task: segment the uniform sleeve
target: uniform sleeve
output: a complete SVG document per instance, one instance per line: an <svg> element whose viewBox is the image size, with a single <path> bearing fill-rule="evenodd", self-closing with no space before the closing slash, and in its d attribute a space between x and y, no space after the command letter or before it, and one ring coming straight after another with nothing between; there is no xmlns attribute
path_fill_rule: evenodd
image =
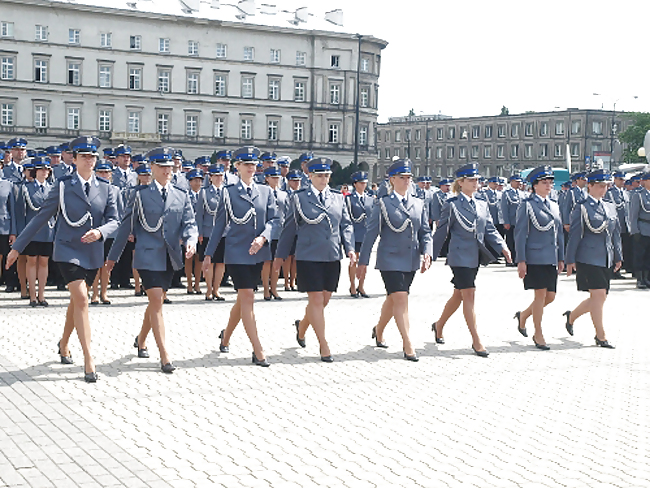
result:
<svg viewBox="0 0 650 488"><path fill-rule="evenodd" d="M380 204L373 205L372 213L366 224L366 230L360 251L359 260L359 264L368 266L372 249L380 231L380 221L381 217Z"/></svg>
<svg viewBox="0 0 650 488"><path fill-rule="evenodd" d="M526 262L526 244L528 236L530 223L529 221L527 209L527 202L523 201L519 206L517 210L515 227L514 232L514 238L516 253L516 259L517 263L522 262Z"/></svg>
<svg viewBox="0 0 650 488"><path fill-rule="evenodd" d="M182 240L185 246L196 246L198 239L198 230L193 207L188 193L184 193L185 199L182 220Z"/></svg>
<svg viewBox="0 0 650 488"><path fill-rule="evenodd" d="M133 226L134 220L134 214L135 196L138 192L133 190L125 206L122 218L115 235L114 240L106 260L117 261L120 259L129 236L134 232Z"/></svg>
<svg viewBox="0 0 650 488"><path fill-rule="evenodd" d="M613 233L612 238L614 257L614 263L623 261L622 249L621 232L621 227L619 219L617 217L615 228ZM614 208L614 212L616 212L615 207Z"/></svg>
<svg viewBox="0 0 650 488"><path fill-rule="evenodd" d="M25 193L23 193L28 191L27 187L24 184L20 189L17 194L17 198L13 209L9 209L9 215L14 214L15 219L15 223L14 232L9 233L16 235L20 233L25 228L26 224L26 206ZM8 208L11 204L9 198L8 197L7 204ZM13 190L11 193L13 194Z"/></svg>
<svg viewBox="0 0 650 488"><path fill-rule="evenodd" d="M276 257L283 259L287 258L291 249L293 241L297 232L297 228L295 212L295 201L299 196L293 192L287 199L286 206L286 211L284 223L278 242L276 253Z"/></svg>
<svg viewBox="0 0 650 488"><path fill-rule="evenodd" d="M429 225L429 214L428 205L424 204L423 207L421 217L421 224L418 233L419 247L421 255L428 255L432 256L432 244L431 229Z"/></svg>
<svg viewBox="0 0 650 488"><path fill-rule="evenodd" d="M341 242L345 250L345 253L348 254L355 251L354 242L354 229L348 208L343 199L342 202L342 216L339 228L341 238Z"/></svg>
<svg viewBox="0 0 650 488"><path fill-rule="evenodd" d="M265 237L266 241L270 243L274 230L279 224L278 208L273 192L269 190L268 193L268 197L266 205L266 220L265 227L260 236Z"/></svg>
<svg viewBox="0 0 650 488"><path fill-rule="evenodd" d="M576 255L579 244L582 238L582 227L581 204L576 204L570 215L570 226L568 242L566 252L565 260L567 264L575 264Z"/></svg>
<svg viewBox="0 0 650 488"><path fill-rule="evenodd" d="M500 203L501 207L501 212L503 217L504 225L511 225L514 223L510 222L509 204L509 200L507 194L507 192L503 191L502 196Z"/></svg>
<svg viewBox="0 0 650 488"><path fill-rule="evenodd" d="M639 233L638 219L640 211L641 196L638 192L631 195L629 209L629 213L630 233L633 235Z"/></svg>
<svg viewBox="0 0 650 488"><path fill-rule="evenodd" d="M197 226L198 235L201 237L205 237L203 234L203 221L205 212L204 203L207 198L206 196L207 188L202 188L199 194L195 215L195 219Z"/></svg>
<svg viewBox="0 0 650 488"><path fill-rule="evenodd" d="M503 250L507 249L507 245L499 233L496 229L494 224L490 213L488 208L486 221L484 238L491 247L496 250L500 248Z"/></svg>
<svg viewBox="0 0 650 488"><path fill-rule="evenodd" d="M111 191L110 187L107 186L107 202L103 214L103 218L104 224L96 228L102 234L102 240L106 236L116 231L119 225L119 216L115 192Z"/></svg>
<svg viewBox="0 0 650 488"><path fill-rule="evenodd" d="M226 187L221 192L221 200L219 203L211 235L209 237L208 245L204 252L204 256L212 256L221 240L226 226L226 213L225 202L226 194L229 190Z"/></svg>
<svg viewBox="0 0 650 488"><path fill-rule="evenodd" d="M59 191L58 186L52 188L49 192L40 210L24 229L20 234L12 246L12 249L16 249L20 254L27 245L40 230L43 226L47 224L50 219L57 214L59 207ZM10 197L10 202L12 213L12 227L15 233L15 218L13 210L15 202L12 190Z"/></svg>
<svg viewBox="0 0 650 488"><path fill-rule="evenodd" d="M441 250L448 235L451 222L451 208L452 202L446 201L442 206L440 218L435 232L432 238L432 259L435 261L439 255Z"/></svg>

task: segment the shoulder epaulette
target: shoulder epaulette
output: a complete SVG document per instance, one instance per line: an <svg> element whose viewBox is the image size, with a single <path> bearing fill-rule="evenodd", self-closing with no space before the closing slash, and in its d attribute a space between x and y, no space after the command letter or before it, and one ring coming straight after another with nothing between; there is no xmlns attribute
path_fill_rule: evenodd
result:
<svg viewBox="0 0 650 488"><path fill-rule="evenodd" d="M150 185L146 185L142 184L134 187L132 187L134 191L140 191L148 187Z"/></svg>
<svg viewBox="0 0 650 488"><path fill-rule="evenodd" d="M341 191L336 189L330 189L330 190L332 193L341 194Z"/></svg>
<svg viewBox="0 0 650 488"><path fill-rule="evenodd" d="M306 188L302 188L293 192L295 194L304 192L308 189Z"/></svg>
<svg viewBox="0 0 650 488"><path fill-rule="evenodd" d="M105 178L96 176L96 179L101 182L103 183L110 184L110 182L106 179Z"/></svg>
<svg viewBox="0 0 650 488"><path fill-rule="evenodd" d="M225 184L225 188L229 188L237 185L235 184L237 183L231 183L226 185Z"/></svg>
<svg viewBox="0 0 650 488"><path fill-rule="evenodd" d="M70 180L72 178L73 174L69 174L69 175L64 176L58 179L57 182Z"/></svg>
<svg viewBox="0 0 650 488"><path fill-rule="evenodd" d="M459 197L458 196L454 196L452 197L448 197L446 201L448 202L457 201Z"/></svg>
<svg viewBox="0 0 650 488"><path fill-rule="evenodd" d="M177 185L172 183L172 186L177 189L183 192L184 193L188 193L188 190L182 187L178 186Z"/></svg>

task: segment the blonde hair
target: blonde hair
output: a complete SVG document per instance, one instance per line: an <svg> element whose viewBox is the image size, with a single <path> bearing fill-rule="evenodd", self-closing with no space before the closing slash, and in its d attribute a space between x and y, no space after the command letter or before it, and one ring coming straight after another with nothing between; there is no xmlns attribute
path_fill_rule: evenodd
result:
<svg viewBox="0 0 650 488"><path fill-rule="evenodd" d="M452 186L451 190L454 194L459 195L461 191L461 185L460 187L461 182L465 180L465 177L459 177L461 178L456 178L452 185Z"/></svg>

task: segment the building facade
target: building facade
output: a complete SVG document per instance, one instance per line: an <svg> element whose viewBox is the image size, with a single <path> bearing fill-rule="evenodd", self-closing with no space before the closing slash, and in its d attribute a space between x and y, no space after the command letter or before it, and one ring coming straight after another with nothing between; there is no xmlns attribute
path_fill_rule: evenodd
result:
<svg viewBox="0 0 650 488"><path fill-rule="evenodd" d="M42 147L67 141L80 134L98 134L104 147L125 143L140 152L162 144L181 148L187 158L210 154L216 149L230 149L250 144L294 158L306 150L334 159L344 166L353 160L355 141L355 108L359 69L359 160L375 166L377 152L375 141L381 51L388 43L373 37L293 27L258 25L242 21L224 21L192 16L38 0L3 0L0 12L0 140L22 135L28 139L31 147Z"/></svg>
<svg viewBox="0 0 650 488"><path fill-rule="evenodd" d="M587 168L593 161L602 160L605 167L616 168L620 162L621 147L616 138L616 134L625 129L630 122L612 111L569 109L565 111L530 113L501 116L454 118L441 116L397 117L377 126L377 140L378 156L377 174L372 174L375 180L382 177L392 158L396 157L409 157L413 162L417 174L431 176L435 178L452 177L458 167L473 161L481 164L481 174L485 176L508 176L515 172L545 164L557 167L567 167L567 149L573 170Z"/></svg>

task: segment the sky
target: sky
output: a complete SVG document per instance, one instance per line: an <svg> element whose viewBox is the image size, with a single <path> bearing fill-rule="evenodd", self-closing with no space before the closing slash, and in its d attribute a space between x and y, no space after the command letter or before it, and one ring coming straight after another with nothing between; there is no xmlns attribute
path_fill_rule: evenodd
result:
<svg viewBox="0 0 650 488"><path fill-rule="evenodd" d="M501 0L497 2L469 0L404 0L397 2L382 0L332 0L332 7L344 9L344 27L348 32L372 35L390 42L382 54L382 69L379 81L379 122L385 122L390 117L407 115L411 108L418 114L442 114L456 117L498 115L504 104L512 114L528 111L548 111L571 108L612 110L615 102L617 111L650 111L649 77L650 73L649 32L650 4L647 0L606 2L599 0L546 0L541 2Z"/></svg>

